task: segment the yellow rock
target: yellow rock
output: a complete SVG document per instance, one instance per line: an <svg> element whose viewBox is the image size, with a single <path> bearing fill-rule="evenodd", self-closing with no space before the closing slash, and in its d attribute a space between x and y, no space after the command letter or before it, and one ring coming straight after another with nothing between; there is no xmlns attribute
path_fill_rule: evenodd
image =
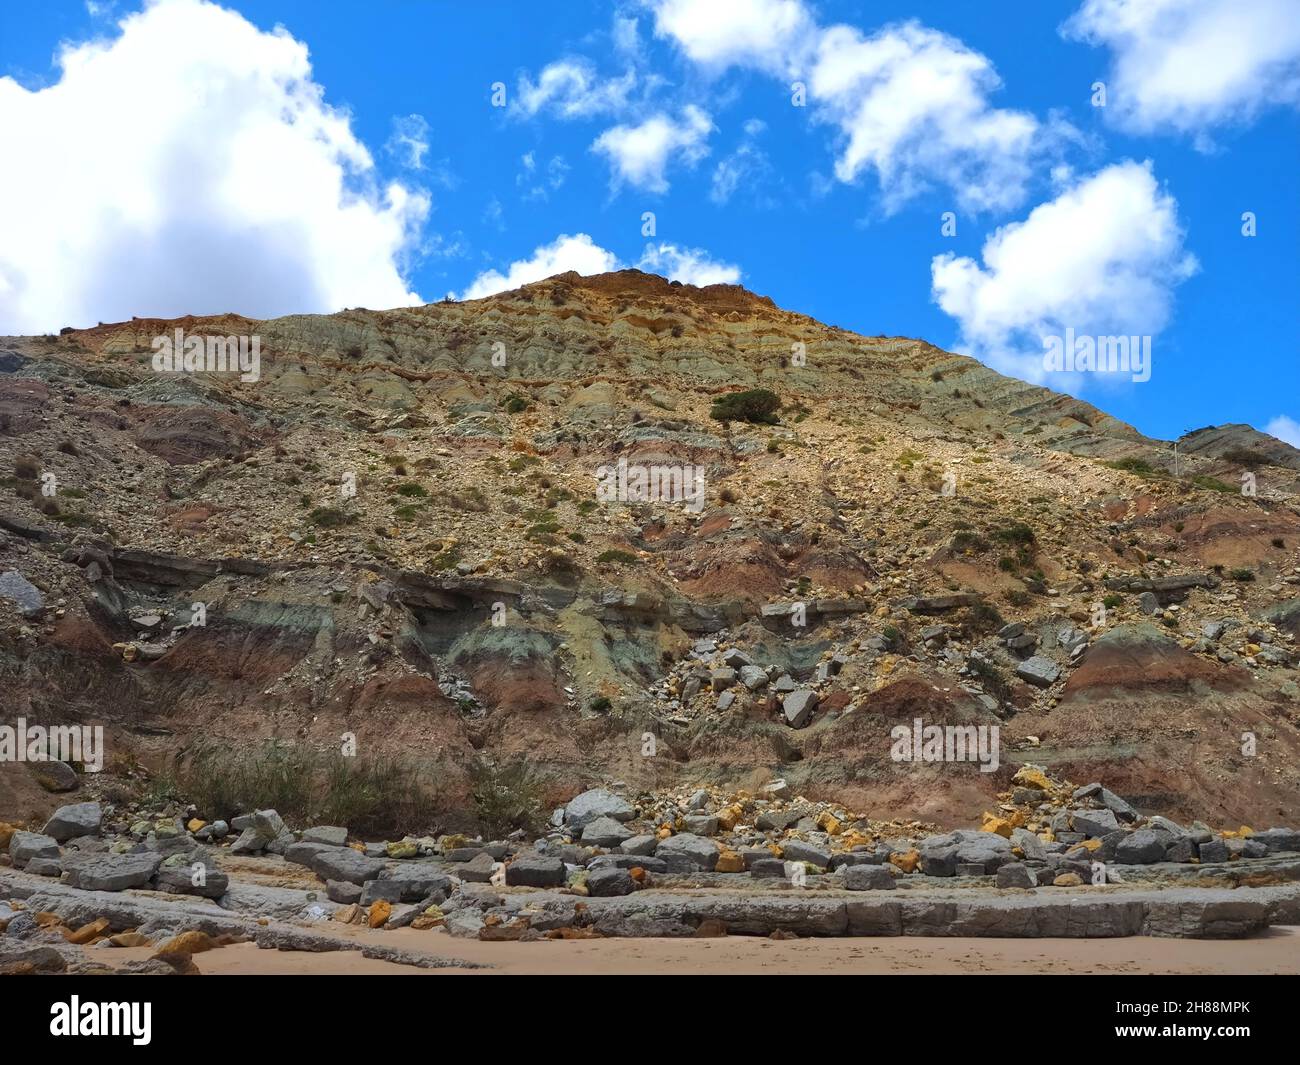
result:
<svg viewBox="0 0 1300 1065"><path fill-rule="evenodd" d="M1245 648L1246 654L1252 656L1258 654L1261 649L1259 645L1252 643L1248 643Z"/></svg>
<svg viewBox="0 0 1300 1065"><path fill-rule="evenodd" d="M744 861L740 854L729 850L724 850L719 856L714 870L723 873L738 873L744 871Z"/></svg>
<svg viewBox="0 0 1300 1065"><path fill-rule="evenodd" d="M986 811L982 814L981 831L994 833L1006 838L1010 838L1014 826L1007 820Z"/></svg>
<svg viewBox="0 0 1300 1065"><path fill-rule="evenodd" d="M108 937L110 943L116 947L128 948L148 946L152 940L137 931L130 931L121 933Z"/></svg>
<svg viewBox="0 0 1300 1065"><path fill-rule="evenodd" d="M888 861L906 873L913 873L920 862L920 855L917 850L913 849L906 852L895 852L890 854Z"/></svg>
<svg viewBox="0 0 1300 1065"><path fill-rule="evenodd" d="M851 850L855 847L860 846L866 846L871 844L871 838L863 833L855 829L852 829L842 835L840 841L841 845L847 850Z"/></svg>
<svg viewBox="0 0 1300 1065"><path fill-rule="evenodd" d="M721 810L718 815L719 826L724 831L731 832L739 822L743 814L743 809L741 805L737 803L726 807Z"/></svg>
<svg viewBox="0 0 1300 1065"><path fill-rule="evenodd" d="M1089 839L1081 842L1078 846L1091 852L1099 849L1102 845L1101 839Z"/></svg>
<svg viewBox="0 0 1300 1065"><path fill-rule="evenodd" d="M385 900L378 900L370 906L368 918L368 926L373 929L382 927L388 920L391 915L392 909L391 903Z"/></svg>
<svg viewBox="0 0 1300 1065"><path fill-rule="evenodd" d="M192 833L196 833L207 825L206 821L196 818L192 818L187 824L187 830Z"/></svg>
<svg viewBox="0 0 1300 1065"><path fill-rule="evenodd" d="M841 822L835 817L827 811L822 813L817 820L818 826L829 835L835 836L840 834L841 830Z"/></svg>
<svg viewBox="0 0 1300 1065"><path fill-rule="evenodd" d="M1082 880L1078 874L1071 872L1059 875L1054 879L1053 884L1058 887L1075 887L1082 886Z"/></svg>
<svg viewBox="0 0 1300 1065"><path fill-rule="evenodd" d="M666 824L661 826L656 832L656 837L660 840L670 838L673 834L672 828Z"/></svg>
<svg viewBox="0 0 1300 1065"><path fill-rule="evenodd" d="M352 903L334 912L331 919L340 923L349 924L354 922L360 909L357 903Z"/></svg>
<svg viewBox="0 0 1300 1065"><path fill-rule="evenodd" d="M156 952L155 956L163 954L183 954L188 955L207 951L213 949L215 945L211 939L206 933L196 930L188 930L173 937L161 944Z"/></svg>
<svg viewBox="0 0 1300 1065"><path fill-rule="evenodd" d="M1238 836L1242 838L1254 835L1253 828L1243 825L1238 830Z"/></svg>
<svg viewBox="0 0 1300 1065"><path fill-rule="evenodd" d="M1013 776L1013 783L1024 787L1047 791L1051 789L1051 782L1043 772L1036 767L1024 766Z"/></svg>
<svg viewBox="0 0 1300 1065"><path fill-rule="evenodd" d="M98 937L109 928L110 922L108 918L101 917L92 922L83 925L75 931L64 930L65 939L70 943L80 945L85 945Z"/></svg>

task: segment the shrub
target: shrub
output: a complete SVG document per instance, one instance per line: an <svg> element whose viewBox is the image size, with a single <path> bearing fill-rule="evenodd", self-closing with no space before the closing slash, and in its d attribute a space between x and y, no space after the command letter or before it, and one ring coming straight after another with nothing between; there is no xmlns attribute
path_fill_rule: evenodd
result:
<svg viewBox="0 0 1300 1065"><path fill-rule="evenodd" d="M270 740L257 747L232 747L212 742L203 743L176 776L175 787L210 819L226 819L258 809L275 809L284 819L301 824L322 823L347 825L354 833L379 835L413 832L434 827L439 795L428 782L437 777L418 764L384 757L363 759Z"/></svg>
<svg viewBox="0 0 1300 1065"><path fill-rule="evenodd" d="M321 528L335 528L347 524L350 519L348 515L340 509L331 507L320 507L312 510L308 517L311 522Z"/></svg>
<svg viewBox="0 0 1300 1065"><path fill-rule="evenodd" d="M1256 578L1255 574L1250 568L1235 568L1230 571L1229 575L1232 580L1240 582L1253 582Z"/></svg>
<svg viewBox="0 0 1300 1065"><path fill-rule="evenodd" d="M422 498L427 497L428 493L426 489L420 484L413 482L403 482L394 491L399 495L410 498Z"/></svg>
<svg viewBox="0 0 1300 1065"><path fill-rule="evenodd" d="M518 757L500 766L483 757L478 757L469 766L470 790L481 830L487 838L502 838L514 831L522 829L532 834L544 823L544 794L547 783L526 759Z"/></svg>
<svg viewBox="0 0 1300 1065"><path fill-rule="evenodd" d="M710 414L712 419L725 422L738 421L759 424L778 424L777 412L781 407L781 401L774 393L766 389L755 389L734 393L729 393L713 399Z"/></svg>
<svg viewBox="0 0 1300 1065"><path fill-rule="evenodd" d="M602 563L638 564L639 560L636 556L628 552L617 549L611 549L603 552L597 556L596 561Z"/></svg>

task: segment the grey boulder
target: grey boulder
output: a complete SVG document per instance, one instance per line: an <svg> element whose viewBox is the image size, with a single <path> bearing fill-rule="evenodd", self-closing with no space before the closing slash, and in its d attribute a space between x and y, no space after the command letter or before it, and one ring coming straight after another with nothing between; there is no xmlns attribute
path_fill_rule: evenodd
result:
<svg viewBox="0 0 1300 1065"><path fill-rule="evenodd" d="M99 802L84 802L64 806L58 809L44 826L43 833L62 843L80 837L98 834L102 823L103 811Z"/></svg>

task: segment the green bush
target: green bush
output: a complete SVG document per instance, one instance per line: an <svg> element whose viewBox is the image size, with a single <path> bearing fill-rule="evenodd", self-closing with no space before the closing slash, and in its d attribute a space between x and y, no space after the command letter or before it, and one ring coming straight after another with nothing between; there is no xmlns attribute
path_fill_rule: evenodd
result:
<svg viewBox="0 0 1300 1065"><path fill-rule="evenodd" d="M735 393L729 393L713 399L710 414L712 419L725 422L738 421L759 424L778 424L777 412L781 409L781 401L774 393L766 389L754 389Z"/></svg>

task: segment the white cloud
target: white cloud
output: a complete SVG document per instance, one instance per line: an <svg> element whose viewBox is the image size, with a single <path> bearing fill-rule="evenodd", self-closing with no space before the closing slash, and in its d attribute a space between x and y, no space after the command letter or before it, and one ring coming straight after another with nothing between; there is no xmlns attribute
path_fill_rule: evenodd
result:
<svg viewBox="0 0 1300 1065"><path fill-rule="evenodd" d="M712 259L709 254L701 249L684 248L670 243L649 244L637 264L638 269L663 275L669 279L697 286L716 284L738 284L742 276L739 266Z"/></svg>
<svg viewBox="0 0 1300 1065"><path fill-rule="evenodd" d="M674 39L691 60L705 66L719 68L729 65L751 66L780 76L795 73L816 29L813 19L800 0L665 0L647 0L654 11L656 35Z"/></svg>
<svg viewBox="0 0 1300 1065"><path fill-rule="evenodd" d="M1133 132L1150 132L1162 128L1198 133L1211 126L1248 120L1269 104L1300 105L1300 16L1293 0L1087 0L1062 29L1067 36L1110 48L1114 63L1107 77L1107 113Z"/></svg>
<svg viewBox="0 0 1300 1065"><path fill-rule="evenodd" d="M808 86L819 117L838 126L842 146L834 171L840 182L854 182L865 170L874 172L884 193L886 210L893 210L937 180L954 190L960 207L971 210L1008 209L1023 201L1039 141L1052 139L1032 114L991 107L987 98L1001 86L990 60L952 37L911 22L888 27L867 38L851 26L834 26L821 34Z"/></svg>
<svg viewBox="0 0 1300 1065"><path fill-rule="evenodd" d="M282 29L266 34L235 13L199 0L165 0L120 20L120 35L64 48L58 56L61 77L49 87L30 91L9 78L0 78L0 139L7 161L0 178L0 333L50 331L63 326L140 316L237 311L258 317L360 306L384 307L420 302L403 279L399 263L415 244L430 205L426 195L395 182L376 189L371 156L352 132L348 115L324 104L322 88L312 80L307 48Z"/></svg>
<svg viewBox="0 0 1300 1065"><path fill-rule="evenodd" d="M1074 182L1055 199L1037 206L1025 220L999 228L984 244L981 263L948 253L932 259L933 299L960 324L962 347L996 368L1033 381L1044 381L1042 337L1063 335L1071 327L1078 336L1155 335L1167 323L1174 287L1197 270L1195 258L1184 251L1175 199L1159 188L1149 165L1126 161Z"/></svg>
<svg viewBox="0 0 1300 1065"><path fill-rule="evenodd" d="M460 299L475 299L506 291L568 271L589 275L621 269L623 265L614 253L596 244L587 233L561 235L549 244L538 247L529 259L513 262L504 274L494 270L480 274L461 295ZM737 283L741 277L740 267L713 259L706 251L667 243L647 245L636 267L686 284L703 285L719 283Z"/></svg>
<svg viewBox="0 0 1300 1065"><path fill-rule="evenodd" d="M669 185L664 174L671 159L691 167L708 154L707 140L714 127L708 113L694 105L686 105L678 121L661 112L635 126L619 125L603 132L592 145L591 150L606 156L610 164L613 184L617 187L625 183L644 191L660 193L667 191Z"/></svg>
<svg viewBox="0 0 1300 1065"><path fill-rule="evenodd" d="M429 150L429 125L426 119L418 114L411 114L400 118L396 117L392 120L393 131L385 147L389 153L398 157L407 168L417 170L424 169L423 159Z"/></svg>
<svg viewBox="0 0 1300 1065"><path fill-rule="evenodd" d="M1266 426L1264 431L1282 441L1289 444L1293 447L1300 448L1300 422L1286 415L1279 415L1271 420Z"/></svg>
<svg viewBox="0 0 1300 1065"><path fill-rule="evenodd" d="M552 243L536 248L531 258L511 263L505 274L492 270L480 274L461 295L460 299L476 299L516 288L561 273L573 271L583 275L597 274L617 269L619 265L617 257L607 250L595 244L590 236L584 233L572 235L560 235Z"/></svg>
<svg viewBox="0 0 1300 1065"><path fill-rule="evenodd" d="M762 207L774 207L774 201L762 193L762 187L772 180L774 171L768 156L756 143L766 128L765 122L752 117L743 124L744 137L735 149L717 162L712 175L710 198L716 204L726 204L742 186Z"/></svg>
<svg viewBox="0 0 1300 1065"><path fill-rule="evenodd" d="M872 172L881 186L886 211L896 211L904 202L937 182L954 190L958 207L974 211L1012 208L1023 201L1038 156L1057 152L1063 139L1075 134L1062 120L1044 124L1029 113L993 107L989 99L1002 85L990 60L952 37L912 21L888 25L869 36L849 25L820 26L799 0L752 0L723 4L710 0L646 0L654 6L656 33L674 40L688 58L715 72L729 65L749 67L786 80L805 81L813 116L837 129L836 178L849 184Z"/></svg>
<svg viewBox="0 0 1300 1065"><path fill-rule="evenodd" d="M559 155L552 156L546 165L544 174L540 168L534 152L530 150L521 157L521 170L516 176L516 184L522 191L523 199L533 201L544 201L548 199L550 192L558 190L565 183L570 167L563 157Z"/></svg>
<svg viewBox="0 0 1300 1065"><path fill-rule="evenodd" d="M602 79L590 62L579 57L557 61L545 66L535 83L525 74L521 76L512 110L529 118L545 111L566 119L586 118L601 114L616 113L624 109L636 84L636 73L630 70L619 78Z"/></svg>

